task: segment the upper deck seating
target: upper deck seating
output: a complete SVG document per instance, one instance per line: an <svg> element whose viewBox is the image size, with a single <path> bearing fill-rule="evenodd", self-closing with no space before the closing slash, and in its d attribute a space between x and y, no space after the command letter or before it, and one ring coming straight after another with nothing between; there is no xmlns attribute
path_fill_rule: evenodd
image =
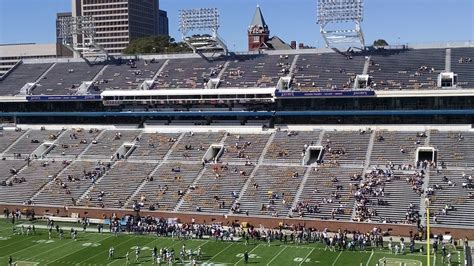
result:
<svg viewBox="0 0 474 266"><path fill-rule="evenodd" d="M403 51L398 54L390 55L372 55L368 73L372 78L373 83L372 87L379 90L392 90L415 89L432 89L437 87L437 80L438 74L444 70L445 66L445 49L422 49L418 50L413 50Z"/></svg>
<svg viewBox="0 0 474 266"><path fill-rule="evenodd" d="M204 89L209 78L216 78L226 62L220 60L214 61L207 61L201 58L189 58L187 59L171 59L165 67L162 73L159 74L155 84L156 88L161 89Z"/></svg>
<svg viewBox="0 0 474 266"><path fill-rule="evenodd" d="M6 76L3 80L0 80L0 96L11 96L16 95L20 93L20 89L27 83L32 83L36 81L52 64L48 63L49 64L22 64L20 65Z"/></svg>
<svg viewBox="0 0 474 266"><path fill-rule="evenodd" d="M331 53L325 54L303 54L299 56L294 72L293 86L297 89L305 91L318 90L352 90L356 76L363 73L365 58L362 56L353 56L344 57L343 55Z"/></svg>
<svg viewBox="0 0 474 266"><path fill-rule="evenodd" d="M458 83L457 85L463 88L474 88L474 48L453 48L451 52L451 71L458 75Z"/></svg>
<svg viewBox="0 0 474 266"><path fill-rule="evenodd" d="M74 95L82 83L86 81L91 81L103 67L103 65L92 65L85 63L57 63L37 84L33 91L33 95Z"/></svg>
<svg viewBox="0 0 474 266"><path fill-rule="evenodd" d="M136 89L146 80L153 80L154 77L163 64L165 60L145 60L133 61L120 60L115 63L111 62L102 73L98 75L93 93L98 93L105 90L132 90Z"/></svg>
<svg viewBox="0 0 474 266"><path fill-rule="evenodd" d="M230 58L230 64L224 72L221 79L221 87L232 88L244 88L275 87L280 77L284 77L289 75L289 71L294 57L293 55L242 55L235 58Z"/></svg>

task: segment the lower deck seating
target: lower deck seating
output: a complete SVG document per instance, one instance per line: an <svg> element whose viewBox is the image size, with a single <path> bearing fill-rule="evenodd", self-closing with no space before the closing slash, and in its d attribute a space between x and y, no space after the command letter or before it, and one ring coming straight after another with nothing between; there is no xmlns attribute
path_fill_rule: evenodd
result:
<svg viewBox="0 0 474 266"><path fill-rule="evenodd" d="M415 155L417 147L424 146L426 137L421 137L423 132L404 132L382 131L377 131L371 156L371 165L385 165L389 164L408 165L408 164L415 165Z"/></svg>
<svg viewBox="0 0 474 266"><path fill-rule="evenodd" d="M88 161L75 161L52 182L34 199L34 204L55 205L61 206L68 205L74 206L82 195L109 169L111 163L103 163Z"/></svg>
<svg viewBox="0 0 474 266"><path fill-rule="evenodd" d="M92 143L89 149L85 153L83 157L88 158L101 159L99 158L108 159L112 157L116 157L117 150L126 142L133 142L140 133L140 131L136 130L107 130L94 141ZM122 154L119 154L119 158Z"/></svg>
<svg viewBox="0 0 474 266"><path fill-rule="evenodd" d="M173 210L178 202L202 170L202 164L191 164L169 163L161 165L133 200L144 207L149 209L164 210L169 211Z"/></svg>
<svg viewBox="0 0 474 266"><path fill-rule="evenodd" d="M247 180L253 169L253 166L229 166L217 164L206 169L196 186L190 193L184 196L184 201L179 211L218 213L228 213L233 204L238 197L241 189Z"/></svg>
<svg viewBox="0 0 474 266"><path fill-rule="evenodd" d="M54 179L57 174L67 165L63 162L53 161L32 161L29 166L28 166L14 176L9 182L12 185L0 186L0 202L4 202L22 204L26 202L41 188L50 181Z"/></svg>
<svg viewBox="0 0 474 266"><path fill-rule="evenodd" d="M162 159L177 140L180 134L144 133L139 139L133 152L130 157L132 159L158 160Z"/></svg>
<svg viewBox="0 0 474 266"><path fill-rule="evenodd" d="M24 133L24 131L12 130L0 130L0 153L4 151L7 148Z"/></svg>
<svg viewBox="0 0 474 266"><path fill-rule="evenodd" d="M474 132L445 132L433 130L431 131L430 144L432 146L438 150L438 156L437 160L439 163L444 162L447 166L456 167L474 167Z"/></svg>
<svg viewBox="0 0 474 266"><path fill-rule="evenodd" d="M269 135L267 134L234 134L229 136L225 141L224 149L224 153L220 159L224 162L247 162L256 163L258 160L264 148L267 143Z"/></svg>
<svg viewBox="0 0 474 266"><path fill-rule="evenodd" d="M55 144L54 148L48 153L47 157L51 158L53 157L57 157L61 158L66 157L76 157L96 138L100 131L96 129L91 129L87 130L80 128L72 129L65 132L60 137Z"/></svg>
<svg viewBox="0 0 474 266"><path fill-rule="evenodd" d="M0 163L0 181L5 181L7 180L18 172L23 166L27 164L28 163L24 160L1 160Z"/></svg>
<svg viewBox="0 0 474 266"><path fill-rule="evenodd" d="M433 194L431 197L431 215L432 219L431 224L434 225L466 226L473 227L472 218L474 215L474 190L472 186L473 182L474 171L470 170L441 170L440 172L432 171L430 173L429 187L433 190ZM471 184L471 189L466 185L469 183Z"/></svg>
<svg viewBox="0 0 474 266"><path fill-rule="evenodd" d="M354 203L354 195L355 185L358 184L358 181L353 180L355 175L361 175L363 169L341 168L328 168L325 167L321 168L312 169L306 182L296 208L293 212L294 218L298 216L325 219L350 220Z"/></svg>
<svg viewBox="0 0 474 266"><path fill-rule="evenodd" d="M409 180L414 173L411 171L406 173L400 172L394 174L394 178L387 180L388 179L383 180L383 196L374 196L370 197L372 207L377 214L371 218L372 221L385 223L389 222L394 223L411 223L409 215L406 214L411 212L418 213L420 206L420 195L417 194Z"/></svg>
<svg viewBox="0 0 474 266"><path fill-rule="evenodd" d="M28 157L32 153L40 146L45 142L52 142L56 140L62 133L62 131L44 130L32 130L25 133L21 140L7 150L5 154L13 155L15 154L19 157Z"/></svg>
<svg viewBox="0 0 474 266"><path fill-rule="evenodd" d="M208 150L211 144L215 144L219 143L222 138L224 134L222 133L199 133L187 132L182 138L170 155L170 159L173 160L202 161L203 157Z"/></svg>
<svg viewBox="0 0 474 266"><path fill-rule="evenodd" d="M470 217L474 215L474 193L472 163L474 158L473 133L468 130L458 132L430 131L426 138L421 132L391 131L363 132L353 131L332 131L326 126L324 131L273 131L273 136L260 131L253 134L231 132L181 133L149 133L139 129L132 130L78 131L70 130L25 130L19 140L13 134L10 139L19 141L10 148L0 162L0 203L46 206L78 206L130 210L139 205L142 209L180 213L222 215L229 213L252 216L287 218L295 221L299 218L349 221L415 224L422 219L425 191L430 195L434 226L471 227ZM13 150L30 152L45 142L65 143L82 138L97 140L96 144L89 143L86 152L90 157L69 157L65 160L52 157L23 159L12 158ZM401 148L407 149L417 147L416 141L438 148L438 160L446 164L431 165L431 169L403 167L399 169L396 164L413 158L398 153ZM319 145L320 138L328 153L323 156L326 162L305 166L301 166L301 154L308 145ZM200 161L212 143L223 145L227 150L218 163ZM111 149L123 147L125 142L137 146L132 156L118 160L110 160ZM248 164L232 156L241 149L231 150L235 146L243 146L252 163ZM375 141L370 164L364 165L371 136ZM271 137L263 163L257 161ZM272 152L283 151L275 158L271 157ZM379 143L377 138L380 134L384 137ZM326 163L338 159L338 164ZM386 159L393 164L386 165Z"/></svg>
<svg viewBox="0 0 474 266"><path fill-rule="evenodd" d="M251 181L251 184L242 196L240 202L240 212L255 215L264 215L276 217L281 217L287 215L295 198L295 196L304 173L304 167L289 167L267 166L260 166Z"/></svg>
<svg viewBox="0 0 474 266"><path fill-rule="evenodd" d="M107 208L122 208L138 187L148 176L148 175L157 164L141 163L119 162L116 163L102 179L100 179L100 182L96 183L86 198L80 203L85 206Z"/></svg>
<svg viewBox="0 0 474 266"><path fill-rule="evenodd" d="M291 163L302 164L303 154L305 150L305 146L316 145L319 139L320 135L320 131L277 131L272 142L269 147L265 156L265 162L270 163L276 163L280 162L285 163Z"/></svg>
<svg viewBox="0 0 474 266"><path fill-rule="evenodd" d="M363 131L326 131L323 138L322 145L325 149L324 157L323 158L325 162L335 162L336 164L363 165L365 161L371 134Z"/></svg>

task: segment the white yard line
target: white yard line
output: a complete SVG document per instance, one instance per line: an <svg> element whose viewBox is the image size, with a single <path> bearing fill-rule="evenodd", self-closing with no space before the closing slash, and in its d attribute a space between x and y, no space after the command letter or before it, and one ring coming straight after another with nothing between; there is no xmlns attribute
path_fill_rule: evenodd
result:
<svg viewBox="0 0 474 266"><path fill-rule="evenodd" d="M249 255L252 254L253 251L261 245L259 244L257 244L251 251L250 249ZM237 261L234 265L236 265L245 258L243 257Z"/></svg>
<svg viewBox="0 0 474 266"><path fill-rule="evenodd" d="M86 259L79 262L74 265L80 265L85 261L87 261L91 259L100 256L98 255L102 255L101 253L105 251L101 251L102 252L98 252L96 255L86 258ZM134 237L136 236L132 237L125 241L121 243L116 246L117 247L129 242L129 241L134 239L137 237ZM107 252L107 251L104 252L108 253Z"/></svg>
<svg viewBox="0 0 474 266"><path fill-rule="evenodd" d="M270 260L267 264L267 266L271 264L271 262L273 262L283 251L287 249L287 247L285 247L273 257L272 260Z"/></svg>
<svg viewBox="0 0 474 266"><path fill-rule="evenodd" d="M338 260L342 253L342 251L340 251L339 255L338 255L332 264L332 266L336 265L337 260Z"/></svg>
<svg viewBox="0 0 474 266"><path fill-rule="evenodd" d="M39 243L35 244L31 246L25 248L10 254L8 255L11 256L18 253L31 248L34 247L39 246L37 245L45 244L43 243Z"/></svg>
<svg viewBox="0 0 474 266"><path fill-rule="evenodd" d="M71 241L67 241L69 242L63 244L47 250L47 251L42 252L34 254L32 257L27 257L23 260L28 261L38 256L39 255L45 254L51 252L53 250L64 247L64 246L74 243L78 243L72 240Z"/></svg>
<svg viewBox="0 0 474 266"><path fill-rule="evenodd" d="M45 264L46 265L59 261L64 258L83 249L88 248L85 246L83 247L76 250L75 249L73 253L71 253L65 254L65 255L58 258L52 261ZM100 241L106 240L107 239L113 236L111 235L103 239L100 239Z"/></svg>
<svg viewBox="0 0 474 266"><path fill-rule="evenodd" d="M303 260L299 265L302 265L306 260L312 253L315 249L316 248L312 248L310 252L305 256Z"/></svg>
<svg viewBox="0 0 474 266"><path fill-rule="evenodd" d="M209 240L206 241L198 246L197 248L199 248L203 246L208 243L209 243Z"/></svg>
<svg viewBox="0 0 474 266"><path fill-rule="evenodd" d="M232 246L233 246L234 243L232 243L226 247L219 252L217 253L208 260L204 263L207 263L211 261L211 260L219 255L223 252L225 251Z"/></svg>
<svg viewBox="0 0 474 266"><path fill-rule="evenodd" d="M369 266L370 264L371 259L374 254L374 250L373 249L366 264L366 266Z"/></svg>

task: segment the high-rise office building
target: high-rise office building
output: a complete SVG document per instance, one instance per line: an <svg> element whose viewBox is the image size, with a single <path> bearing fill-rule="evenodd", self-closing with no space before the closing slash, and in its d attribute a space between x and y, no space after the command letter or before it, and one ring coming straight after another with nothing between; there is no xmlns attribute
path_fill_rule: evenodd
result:
<svg viewBox="0 0 474 266"><path fill-rule="evenodd" d="M159 35L169 36L169 23L168 19L167 12L163 10L159 10L158 30L158 32Z"/></svg>
<svg viewBox="0 0 474 266"><path fill-rule="evenodd" d="M159 0L72 0L72 16L92 16L95 21L95 28L96 34L95 39L96 43L100 45L111 55L120 54L132 40L142 37L160 35Z"/></svg>

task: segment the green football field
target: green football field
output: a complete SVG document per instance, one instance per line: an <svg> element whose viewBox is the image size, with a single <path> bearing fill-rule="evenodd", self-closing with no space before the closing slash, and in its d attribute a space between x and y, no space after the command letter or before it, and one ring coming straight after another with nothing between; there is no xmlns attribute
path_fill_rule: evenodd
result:
<svg viewBox="0 0 474 266"><path fill-rule="evenodd" d="M404 265L409 266L426 265L426 257L418 253L401 255L394 255L385 250L350 251L334 252L324 250L324 246L318 243L301 245L289 244L285 245L278 241L272 242L270 246L264 242L252 242L247 245L242 242L224 242L212 240L182 240L167 238L159 238L155 236L122 235L116 236L106 233L101 234L88 232L84 233L79 230L77 242L69 237L69 227L65 227L65 237L62 241L54 231L51 240L48 238L48 231L36 229L36 235L29 235L13 234L12 225L1 218L0 223L0 265L7 265L9 256L11 256L17 265L126 265L125 253L129 252L130 265L152 265L151 254L153 247L175 249L177 258L183 243L188 248L195 250L200 247L202 251L202 257L196 261L201 265L244 265L243 254L246 250L250 254L249 264L256 265L378 265L385 259L386 265ZM461 252L452 251L452 265L462 265L463 257ZM134 249L138 244L142 250L138 262L135 262L135 256ZM115 256L113 260L108 260L108 249L113 246L115 250ZM436 265L443 265L441 255L439 254L431 260Z"/></svg>

